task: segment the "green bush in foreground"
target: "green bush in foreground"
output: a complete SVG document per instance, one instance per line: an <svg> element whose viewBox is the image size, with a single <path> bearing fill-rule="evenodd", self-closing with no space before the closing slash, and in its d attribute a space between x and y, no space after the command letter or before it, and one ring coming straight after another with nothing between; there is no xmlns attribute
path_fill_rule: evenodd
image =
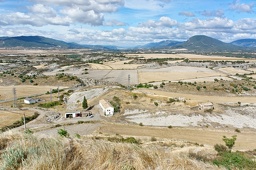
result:
<svg viewBox="0 0 256 170"><path fill-rule="evenodd" d="M231 152L236 140L236 135L235 135L230 138L228 138L225 136L223 136L223 141L224 141L226 146L220 144L216 144L214 147L214 149L218 152L218 156L213 160L213 164L214 164L220 167L223 166L227 169L229 170L234 169L255 169L256 165L256 161L254 161L248 157L244 154L239 152Z"/></svg>
<svg viewBox="0 0 256 170"><path fill-rule="evenodd" d="M233 169L254 169L256 166L256 162L248 158L244 155L242 153L236 152L224 152L217 158L213 161L214 164L218 166L224 166L226 168L230 170Z"/></svg>

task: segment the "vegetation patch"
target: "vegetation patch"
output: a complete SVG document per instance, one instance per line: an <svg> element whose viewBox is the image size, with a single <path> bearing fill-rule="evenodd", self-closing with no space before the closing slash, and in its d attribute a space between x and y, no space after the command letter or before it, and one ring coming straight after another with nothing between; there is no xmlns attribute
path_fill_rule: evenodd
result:
<svg viewBox="0 0 256 170"><path fill-rule="evenodd" d="M40 107L47 108L51 108L55 106L61 105L63 104L59 101L52 101L54 102L50 102L37 105Z"/></svg>

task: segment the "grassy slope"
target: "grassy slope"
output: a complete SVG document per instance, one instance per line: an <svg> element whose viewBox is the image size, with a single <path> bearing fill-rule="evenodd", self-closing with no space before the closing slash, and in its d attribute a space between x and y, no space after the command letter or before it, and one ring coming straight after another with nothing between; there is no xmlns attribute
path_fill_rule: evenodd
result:
<svg viewBox="0 0 256 170"><path fill-rule="evenodd" d="M141 144L121 143L108 140L96 137L92 138L73 139L67 138L45 138L39 137L29 134L25 134L8 132L4 134L0 134L0 165L1 169L52 169L59 170L64 169L68 170L75 169L185 169L220 169L210 163L204 163L203 161L197 160L198 154L207 159L211 159L208 152L202 146L199 154L198 150L198 147L186 152L174 152L172 147L164 145L160 145L161 141L157 144L153 142ZM182 145L183 149L188 150L186 146Z"/></svg>

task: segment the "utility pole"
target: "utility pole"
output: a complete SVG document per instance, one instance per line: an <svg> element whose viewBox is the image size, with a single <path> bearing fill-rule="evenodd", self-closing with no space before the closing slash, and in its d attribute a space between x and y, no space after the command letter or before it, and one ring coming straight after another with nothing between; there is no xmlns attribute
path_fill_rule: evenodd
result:
<svg viewBox="0 0 256 170"><path fill-rule="evenodd" d="M24 112L23 117L24 129L25 131L26 129L26 120L25 117L26 119L25 114Z"/></svg>
<svg viewBox="0 0 256 170"><path fill-rule="evenodd" d="M59 95L59 85L58 88L58 100L60 100Z"/></svg>
<svg viewBox="0 0 256 170"><path fill-rule="evenodd" d="M130 90L130 73L128 76L128 90Z"/></svg>
<svg viewBox="0 0 256 170"><path fill-rule="evenodd" d="M52 102L52 89L50 89L50 102Z"/></svg>
<svg viewBox="0 0 256 170"><path fill-rule="evenodd" d="M13 91L13 108L17 107L16 106L16 90L14 86Z"/></svg>

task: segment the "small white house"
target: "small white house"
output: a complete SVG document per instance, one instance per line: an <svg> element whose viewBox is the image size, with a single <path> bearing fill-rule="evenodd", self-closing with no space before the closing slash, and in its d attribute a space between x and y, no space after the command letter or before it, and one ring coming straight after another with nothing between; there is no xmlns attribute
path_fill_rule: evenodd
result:
<svg viewBox="0 0 256 170"><path fill-rule="evenodd" d="M102 109L105 116L113 116L114 114L114 108L110 103L103 99L99 101L99 104L101 108Z"/></svg>
<svg viewBox="0 0 256 170"><path fill-rule="evenodd" d="M212 102L208 102L206 103L200 103L199 106L199 110L204 110L202 111L209 110L213 110L214 108L214 106Z"/></svg>
<svg viewBox="0 0 256 170"><path fill-rule="evenodd" d="M24 101L25 104L33 104L38 102L38 100L37 99L29 98L25 98Z"/></svg>

